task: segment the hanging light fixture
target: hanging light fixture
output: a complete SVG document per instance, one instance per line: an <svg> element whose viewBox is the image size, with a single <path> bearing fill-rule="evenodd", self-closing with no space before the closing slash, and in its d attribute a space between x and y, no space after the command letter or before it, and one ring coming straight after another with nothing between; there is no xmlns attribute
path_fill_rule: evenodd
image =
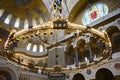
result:
<svg viewBox="0 0 120 80"><path fill-rule="evenodd" d="M28 29L24 29L19 31L12 31L9 36L8 41L7 39L5 46L5 50L9 45L10 47L10 43L14 40L18 38L18 40L21 35L23 40L28 39L29 39L29 36L33 37L35 36L37 37L38 35L40 39L43 43L47 44L47 47L51 48L57 46L58 46L64 43L68 43L68 40L66 39L60 40L54 41L56 42L50 41L47 39L48 31L50 31L49 34L52 35L54 30L59 30L57 31L61 30L65 31L66 30L69 32L73 31L74 33L74 38L79 38L80 31L83 31L81 32L83 36L86 34L87 34L86 37L89 37L88 33L91 33L100 37L101 37L101 39L105 41L108 46L111 47L111 43L109 37L108 37L106 32L105 31L103 32L98 31L98 30L93 28L89 26L85 26L69 22L66 18L62 17L62 11L61 13L62 6L62 2L63 4L62 0L53 0L52 7L51 9L54 13L54 10L56 14L51 14L51 16L54 16L50 18L53 19L43 24L39 25L37 25L37 27L30 26ZM44 38L42 37L40 33L42 30L43 32ZM72 40L71 37L68 37L69 40ZM54 36L57 37L59 36Z"/></svg>
<svg viewBox="0 0 120 80"><path fill-rule="evenodd" d="M62 14L62 0L53 0L53 4L52 8L54 12L55 10L56 14L51 14L52 17L53 15L52 20L49 21L43 24L39 25L36 26L38 27L29 27L28 29L24 29L17 32L15 30L14 32L12 31L9 36L5 44L5 49L9 49L7 48L11 45L10 43L14 40L24 35L25 36L26 34L29 35L34 38L34 35L39 36L40 40L48 46L45 48L49 49L55 47L56 47L63 44L63 43L66 44L70 42L70 40L72 41L77 39L82 35L78 35L81 33L83 36L84 38L85 34L86 33L90 33L94 35L99 36L102 40L106 42L107 46L111 48L111 43L109 38L106 32L104 31L105 32L100 32L100 31L89 26L85 26L69 22L67 19L61 16ZM72 38L71 40L71 36L60 40L57 39L58 35L54 36L57 38L55 38L56 40L55 42L47 40L46 38L47 34L48 36L47 31L50 31L48 30L52 31L49 33L52 35L54 30L58 31L60 30L64 30L62 31L69 30L67 31L72 33L73 30L74 35L72 36L73 40ZM61 72L61 67L57 66L55 66L54 69L59 71L60 70ZM42 36L39 34L37 33L42 31L46 31L46 32L43 32L43 36ZM23 41L25 38L26 37L23 37ZM59 55L56 55L56 59L58 56ZM88 37L89 37L89 35L85 35ZM46 55L45 53L44 55ZM57 35L57 32L56 33Z"/></svg>

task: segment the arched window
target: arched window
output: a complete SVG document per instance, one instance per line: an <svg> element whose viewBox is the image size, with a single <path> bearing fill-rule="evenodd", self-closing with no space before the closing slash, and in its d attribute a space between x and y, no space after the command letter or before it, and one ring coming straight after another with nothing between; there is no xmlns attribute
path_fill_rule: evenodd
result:
<svg viewBox="0 0 120 80"><path fill-rule="evenodd" d="M5 20L4 23L9 24L12 18L12 15L10 13Z"/></svg>
<svg viewBox="0 0 120 80"><path fill-rule="evenodd" d="M51 11L51 6L50 8L52 1L53 0L42 0L43 2L46 6L49 12Z"/></svg>
<svg viewBox="0 0 120 80"><path fill-rule="evenodd" d="M30 50L31 46L31 43L29 43L26 48L26 50Z"/></svg>
<svg viewBox="0 0 120 80"><path fill-rule="evenodd" d="M43 52L44 50L44 49L43 45L40 45L39 48L39 52Z"/></svg>
<svg viewBox="0 0 120 80"><path fill-rule="evenodd" d="M41 18L39 18L40 24L44 23L43 22L43 19Z"/></svg>
<svg viewBox="0 0 120 80"><path fill-rule="evenodd" d="M35 18L34 20L33 18L32 23L33 27L37 27L36 24Z"/></svg>
<svg viewBox="0 0 120 80"><path fill-rule="evenodd" d="M17 28L19 27L20 22L20 18L17 18L14 26Z"/></svg>
<svg viewBox="0 0 120 80"><path fill-rule="evenodd" d="M3 15L4 11L4 9L1 9L0 12L0 17Z"/></svg>
<svg viewBox="0 0 120 80"><path fill-rule="evenodd" d="M97 3L91 6L91 7L86 9L82 16L81 20L84 26L85 25L90 24L92 22L100 18L101 17L102 17L108 14L109 10L108 12L108 8L106 4L102 3Z"/></svg>
<svg viewBox="0 0 120 80"><path fill-rule="evenodd" d="M86 63L88 60L86 56L85 59Z"/></svg>
<svg viewBox="0 0 120 80"><path fill-rule="evenodd" d="M37 52L37 45L34 45L33 48L33 52Z"/></svg>
<svg viewBox="0 0 120 80"><path fill-rule="evenodd" d="M25 19L24 26L24 28L28 28L28 21L29 20Z"/></svg>

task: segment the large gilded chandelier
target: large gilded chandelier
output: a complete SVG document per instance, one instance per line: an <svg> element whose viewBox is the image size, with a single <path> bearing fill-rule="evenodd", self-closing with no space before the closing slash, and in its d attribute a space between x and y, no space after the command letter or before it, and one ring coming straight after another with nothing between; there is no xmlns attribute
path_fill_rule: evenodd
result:
<svg viewBox="0 0 120 80"><path fill-rule="evenodd" d="M46 46L47 51L52 48L55 47L60 46L58 45L70 44L68 43L73 42L81 36L86 33L90 33L93 38L94 36L92 35L95 35L101 38L102 41L104 41L108 48L107 52L104 54L110 54L111 52L111 43L109 38L106 32L107 31L102 31L102 32L96 29L89 26L85 26L69 22L67 18L62 17L62 4L63 4L62 0L53 0L53 3L51 8L52 12L50 21L47 22L40 25L38 25L35 27L31 26L27 29L23 29L19 31L11 31L11 32L6 42L5 47L5 52L11 52L14 48L16 46L12 47L12 45L16 44L20 37L23 36L33 35L38 36L40 41L44 43ZM50 41L45 38L43 38L40 34L41 31L44 32L44 36L45 35L47 34L43 31L48 31L48 32L50 31L51 36L52 34L52 32L56 30L57 31L61 30L65 32L66 31L72 31L70 32L74 35L68 36L66 37L68 38L59 39L61 40L56 39L56 41ZM44 54L39 55L39 57L42 57L47 56L47 52ZM53 70L52 67L51 69ZM57 37L56 35L55 37Z"/></svg>

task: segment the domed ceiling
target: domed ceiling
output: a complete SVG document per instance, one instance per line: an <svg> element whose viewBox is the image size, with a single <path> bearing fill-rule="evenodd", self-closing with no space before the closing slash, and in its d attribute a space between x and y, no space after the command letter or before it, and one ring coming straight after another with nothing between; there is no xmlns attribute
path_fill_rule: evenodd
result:
<svg viewBox="0 0 120 80"><path fill-rule="evenodd" d="M53 1L54 0L34 0L36 1L32 0L9 0L9 3L8 0L0 0L0 25L1 25L0 27L5 28L8 30L15 29L20 30L18 29L29 28L29 26L35 26L43 23L49 20L49 18L51 14L51 5ZM68 0L63 0L64 4L63 6L64 8L62 10L62 15L67 18L73 18L76 14L75 14L77 10L79 13L79 9L82 9L82 6L85 4L87 4L87 0L80 0L82 1L77 0L71 1L73 0L67 1ZM73 19L69 20L71 21ZM3 24L4 23L6 24Z"/></svg>
<svg viewBox="0 0 120 80"><path fill-rule="evenodd" d="M0 3L0 8L3 9L8 13L13 15L17 17L24 18L37 18L42 15L48 12L47 11L47 10L43 2L38 0L33 1L35 0L9 0L9 3L8 0L1 0Z"/></svg>
<svg viewBox="0 0 120 80"><path fill-rule="evenodd" d="M38 24L37 25L41 23L37 20L39 20L41 18L43 21L47 19L48 18L48 14L49 14L47 9L43 2L39 0L34 0L36 1L32 0L8 0L10 1L6 0L0 0L0 6L1 14L0 12L1 16L1 21L4 21L2 22L12 25L10 26L15 26L15 22L18 22L19 24L17 27L17 28L22 26L22 28L23 28L26 22L25 23L26 19L28 23L28 26L32 26L34 24ZM8 21L5 22L5 21L9 15L9 17L10 21L6 22ZM34 23L33 22L34 19Z"/></svg>

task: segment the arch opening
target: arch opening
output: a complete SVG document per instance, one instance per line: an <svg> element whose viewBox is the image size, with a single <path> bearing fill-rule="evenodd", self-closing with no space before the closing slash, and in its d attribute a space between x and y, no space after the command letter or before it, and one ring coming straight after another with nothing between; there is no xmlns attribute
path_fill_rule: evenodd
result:
<svg viewBox="0 0 120 80"><path fill-rule="evenodd" d="M107 29L106 31L108 35L111 39L112 34L120 31L119 30L116 26L112 26L108 28Z"/></svg>
<svg viewBox="0 0 120 80"><path fill-rule="evenodd" d="M0 80L17 80L17 76L18 72L17 74L13 69L5 67L0 67Z"/></svg>
<svg viewBox="0 0 120 80"><path fill-rule="evenodd" d="M71 45L67 47L66 56L65 54L66 58L66 64L69 65L73 65L74 63L74 52L73 45Z"/></svg>
<svg viewBox="0 0 120 80"><path fill-rule="evenodd" d="M78 73L74 75L72 80L85 80L85 78L82 74Z"/></svg>
<svg viewBox="0 0 120 80"><path fill-rule="evenodd" d="M99 70L98 70L96 74L96 80L114 80L114 78L112 72L110 70L103 68Z"/></svg>
<svg viewBox="0 0 120 80"><path fill-rule="evenodd" d="M12 78L10 74L11 73L9 73L5 71L0 71L0 80L12 80Z"/></svg>
<svg viewBox="0 0 120 80"><path fill-rule="evenodd" d="M84 39L82 39L78 41L77 44L77 48L78 58L80 62L83 62L84 60L84 55L85 45L86 43Z"/></svg>
<svg viewBox="0 0 120 80"><path fill-rule="evenodd" d="M113 52L119 52L120 50L120 46L119 48L120 42L120 32L116 32L118 33L114 33L111 37L111 41L113 50Z"/></svg>

